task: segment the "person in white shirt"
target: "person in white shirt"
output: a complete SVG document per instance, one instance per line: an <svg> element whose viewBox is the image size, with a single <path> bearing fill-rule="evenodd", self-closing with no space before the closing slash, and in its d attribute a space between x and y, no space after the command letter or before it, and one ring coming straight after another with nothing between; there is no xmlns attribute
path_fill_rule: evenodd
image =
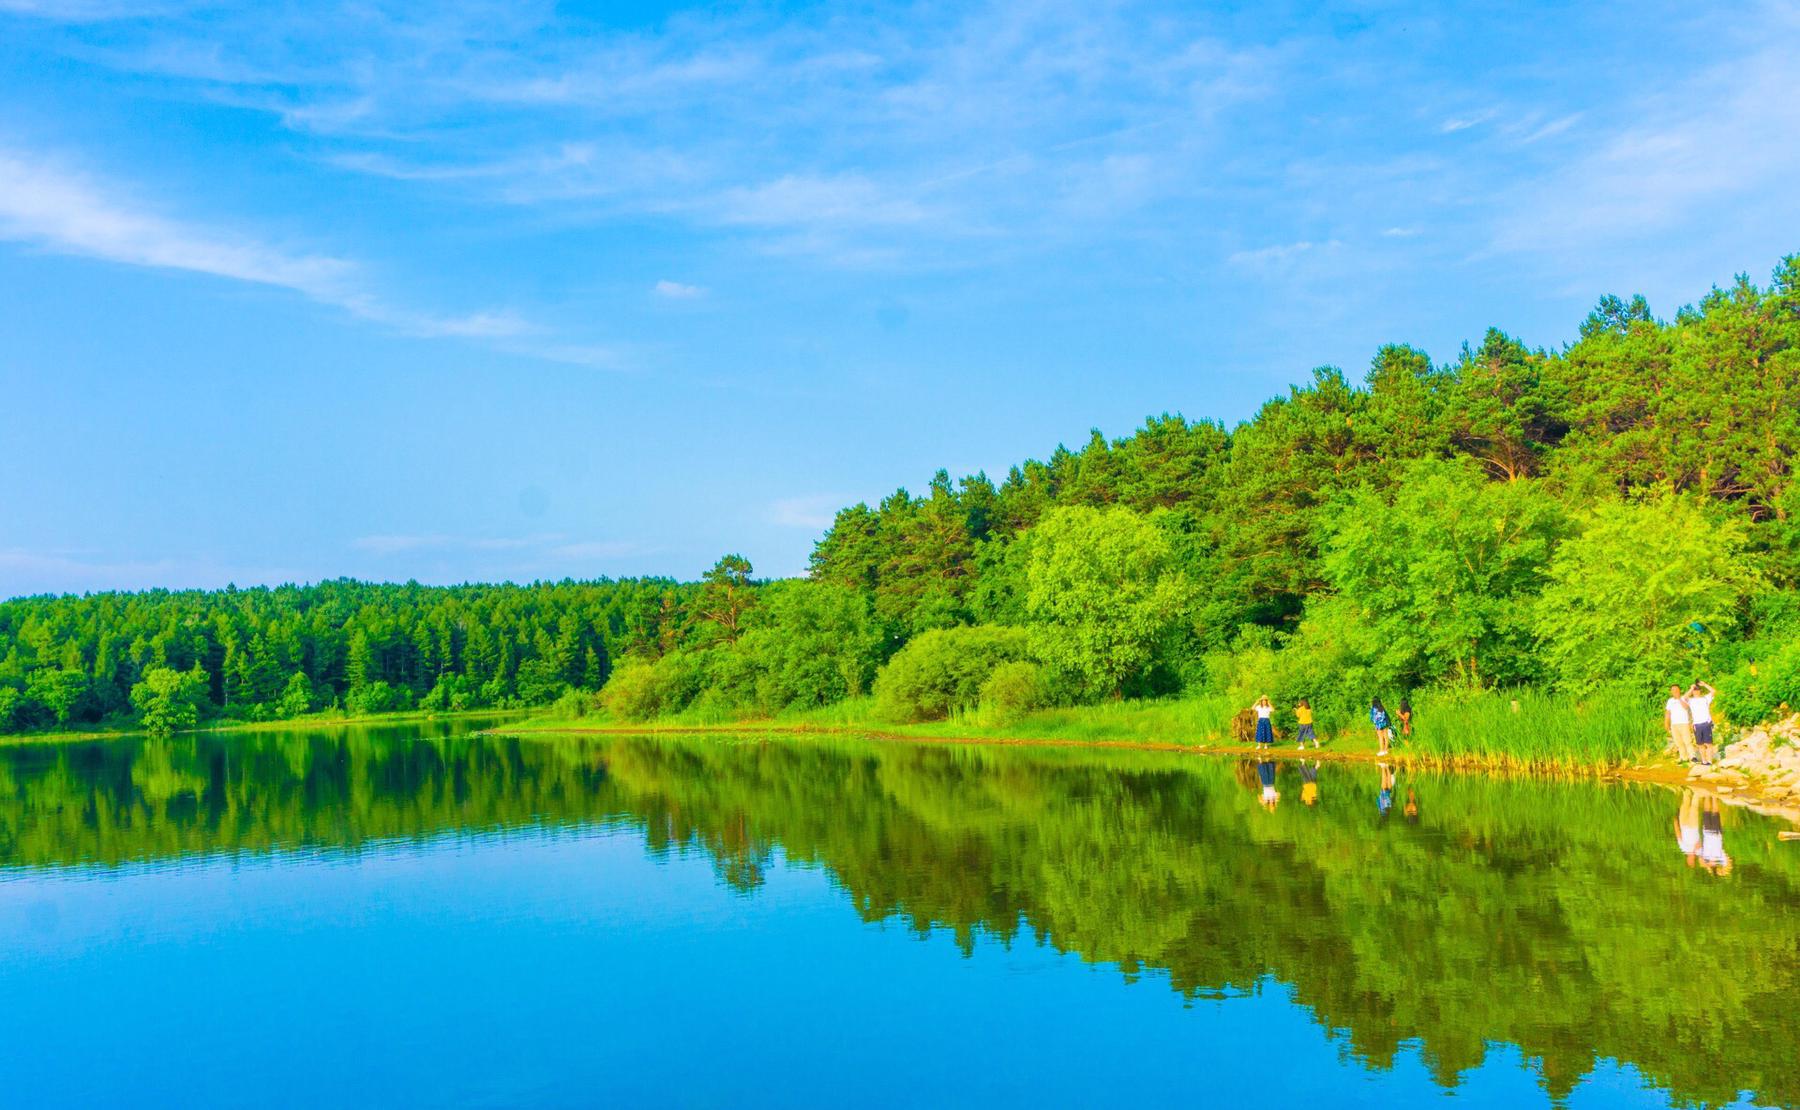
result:
<svg viewBox="0 0 1800 1110"><path fill-rule="evenodd" d="M1678 758L1682 763L1691 763L1694 758L1694 732L1684 692L1679 685L1670 685L1670 695L1665 704L1665 728Z"/></svg>
<svg viewBox="0 0 1800 1110"><path fill-rule="evenodd" d="M1694 790L1685 790L1675 822L1675 829L1678 848L1684 856L1688 867L1694 867L1698 862L1701 839L1701 799Z"/></svg>
<svg viewBox="0 0 1800 1110"><path fill-rule="evenodd" d="M1710 708L1716 692L1710 685L1702 681L1696 681L1687 692L1686 701L1697 747L1699 760L1702 765L1709 766L1713 764L1714 745L1713 736L1713 721Z"/></svg>

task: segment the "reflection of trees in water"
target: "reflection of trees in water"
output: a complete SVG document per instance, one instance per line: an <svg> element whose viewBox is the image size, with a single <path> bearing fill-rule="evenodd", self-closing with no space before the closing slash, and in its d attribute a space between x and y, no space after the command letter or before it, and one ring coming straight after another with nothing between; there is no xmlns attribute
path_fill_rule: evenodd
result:
<svg viewBox="0 0 1800 1110"><path fill-rule="evenodd" d="M1513 1042L1535 1061L1550 1092L1563 1094L1602 1056L1632 1063L1685 1098L1724 1103L1743 1087L1781 1104L1800 1100L1793 1000L1800 973L1800 855L1757 836L1734 837L1735 871L1724 878L1689 870L1668 842L1675 797L1654 792L1402 775L1399 786L1418 820L1377 825L1373 771L1325 768L1319 805L1260 810L1254 766L1156 756L836 743L732 743L631 738L537 743L468 737L414 741L391 729L18 748L0 751L0 862L49 865L320 845L353 848L370 840L606 820L634 824L656 854L704 850L725 882L746 893L763 883L777 845L789 861L829 868L865 920L899 919L921 933L944 928L969 952L983 934L1010 943L1024 936L1131 973L1159 972L1188 997L1280 981L1361 1059L1385 1067L1412 1040L1443 1084L1482 1061L1491 1042ZM1299 770L1282 768L1284 790Z"/></svg>

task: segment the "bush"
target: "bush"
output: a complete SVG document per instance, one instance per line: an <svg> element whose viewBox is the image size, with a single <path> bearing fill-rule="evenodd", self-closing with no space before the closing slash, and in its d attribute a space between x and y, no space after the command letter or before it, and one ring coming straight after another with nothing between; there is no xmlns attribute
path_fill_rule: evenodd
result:
<svg viewBox="0 0 1800 1110"><path fill-rule="evenodd" d="M999 664L982 685L980 693L980 711L990 724L1005 724L1032 710L1047 704L1049 700L1048 684L1042 667L1034 662L1019 660Z"/></svg>
<svg viewBox="0 0 1800 1110"><path fill-rule="evenodd" d="M600 708L600 699L598 693L571 688L565 691L552 705L552 712L555 717L563 719L581 719Z"/></svg>
<svg viewBox="0 0 1800 1110"><path fill-rule="evenodd" d="M412 708L413 699L411 689L393 686L385 681L379 680L353 689L345 697L346 710L355 715L365 715L406 710Z"/></svg>
<svg viewBox="0 0 1800 1110"><path fill-rule="evenodd" d="M1800 639L1768 648L1761 658L1743 661L1738 669L1719 680L1720 712L1735 724L1751 724L1782 716L1800 705Z"/></svg>
<svg viewBox="0 0 1800 1110"><path fill-rule="evenodd" d="M874 684L877 714L884 719L900 722L941 719L957 711L975 707L980 702L983 686L1001 664L1024 660L1027 655L1027 635L1023 629L1001 626L975 626L936 629L920 634L899 651L878 674Z"/></svg>
<svg viewBox="0 0 1800 1110"><path fill-rule="evenodd" d="M601 704L611 713L628 720L646 720L662 715L678 712L692 701L705 683L705 673L700 661L686 653L675 650L654 661L638 659L627 660L616 668L601 692Z"/></svg>

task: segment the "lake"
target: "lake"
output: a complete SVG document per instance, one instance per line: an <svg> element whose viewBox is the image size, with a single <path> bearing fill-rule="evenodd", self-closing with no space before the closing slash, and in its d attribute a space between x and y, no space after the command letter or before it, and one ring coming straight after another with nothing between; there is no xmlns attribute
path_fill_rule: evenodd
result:
<svg viewBox="0 0 1800 1110"><path fill-rule="evenodd" d="M782 737L487 737L467 720L0 747L0 1086L7 1104L907 1106L1146 1103L1605 1107L1800 1103L1800 843L1779 843L1776 823L1729 808L1717 819L1669 788L1400 773L1390 784L1375 765L1275 766L1270 805L1256 765L1191 755Z"/></svg>

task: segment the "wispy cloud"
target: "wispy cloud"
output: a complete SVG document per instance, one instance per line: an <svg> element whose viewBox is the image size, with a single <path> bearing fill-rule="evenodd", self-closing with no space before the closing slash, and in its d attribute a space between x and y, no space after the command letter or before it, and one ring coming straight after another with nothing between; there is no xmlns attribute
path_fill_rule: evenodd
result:
<svg viewBox="0 0 1800 1110"><path fill-rule="evenodd" d="M816 494L781 499L774 501L769 508L769 518L771 522L781 526L817 530L829 527L835 518L836 511L846 500L838 495Z"/></svg>
<svg viewBox="0 0 1800 1110"><path fill-rule="evenodd" d="M31 550L19 548L0 548L0 600L31 594L147 588L153 586L168 588L214 588L230 583L272 583L300 581L302 577L291 568L275 566L228 566L207 558L180 557L126 558L91 550Z"/></svg>
<svg viewBox="0 0 1800 1110"><path fill-rule="evenodd" d="M655 282L652 291L659 297L678 300L699 298L708 291L703 287L665 279Z"/></svg>
<svg viewBox="0 0 1800 1110"><path fill-rule="evenodd" d="M54 251L142 267L178 270L283 289L414 336L494 339L524 335L532 328L515 314L503 310L448 316L395 306L370 290L357 264L338 256L284 249L247 234L162 215L129 197L124 189L84 173L63 168L44 156L0 148L0 238L30 243Z"/></svg>
<svg viewBox="0 0 1800 1110"><path fill-rule="evenodd" d="M544 547L564 540L560 534L541 534L518 537L481 537L459 536L441 533L418 534L380 534L357 537L350 545L355 549L381 555L389 555L434 550L485 551L508 551Z"/></svg>
<svg viewBox="0 0 1800 1110"><path fill-rule="evenodd" d="M1761 49L1724 67L1704 71L1637 104L1630 123L1585 142L1576 157L1557 163L1549 172L1520 181L1502 194L1508 210L1497 224L1492 246L1500 250L1541 250L1559 252L1656 233L1711 215L1737 226L1767 202L1791 213L1786 185L1800 176L1800 74L1794 66L1790 43ZM1545 126L1570 126L1572 117ZM1735 207L1720 207L1729 198Z"/></svg>
<svg viewBox="0 0 1800 1110"><path fill-rule="evenodd" d="M1454 117L1444 120L1439 127L1440 133L1450 134L1476 127L1493 119L1499 114L1497 110L1489 109L1483 111L1463 116Z"/></svg>
<svg viewBox="0 0 1800 1110"><path fill-rule="evenodd" d="M1284 244L1276 244L1254 249L1241 250L1228 254L1227 261L1235 265L1263 269L1280 266L1317 251L1336 249L1342 244L1336 239L1320 243L1305 240Z"/></svg>
<svg viewBox="0 0 1800 1110"><path fill-rule="evenodd" d="M516 553L529 562L542 559L559 560L610 559L644 553L644 546L632 541L606 540L572 540L563 533L540 533L518 536L472 536L443 533L366 534L351 541L352 549L383 557L429 553Z"/></svg>

